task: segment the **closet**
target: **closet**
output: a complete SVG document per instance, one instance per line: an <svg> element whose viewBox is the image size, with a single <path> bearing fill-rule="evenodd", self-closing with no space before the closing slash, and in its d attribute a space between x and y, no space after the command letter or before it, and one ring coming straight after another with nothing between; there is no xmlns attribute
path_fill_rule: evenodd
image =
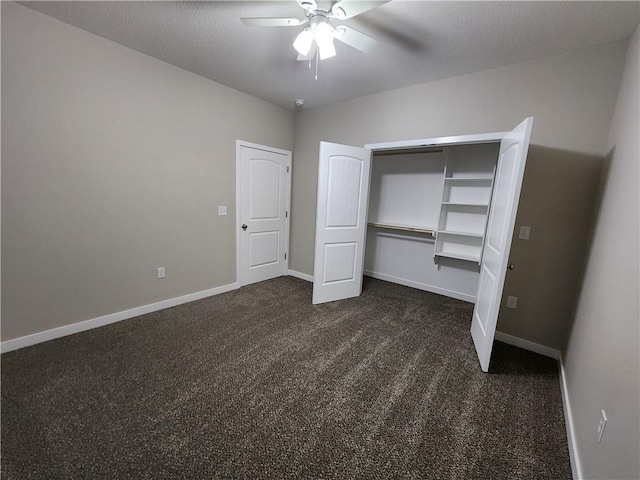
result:
<svg viewBox="0 0 640 480"><path fill-rule="evenodd" d="M515 220L533 122L533 118L527 118L511 131L370 144L360 147L320 142L314 264L313 304L360 296L364 274L469 301L475 303L471 324L471 334L483 372L488 370Z"/></svg>
<svg viewBox="0 0 640 480"><path fill-rule="evenodd" d="M439 148L422 148L373 152L371 173L364 271L365 275L449 296L471 302L475 300L499 146L496 142L484 144L450 146Z"/></svg>

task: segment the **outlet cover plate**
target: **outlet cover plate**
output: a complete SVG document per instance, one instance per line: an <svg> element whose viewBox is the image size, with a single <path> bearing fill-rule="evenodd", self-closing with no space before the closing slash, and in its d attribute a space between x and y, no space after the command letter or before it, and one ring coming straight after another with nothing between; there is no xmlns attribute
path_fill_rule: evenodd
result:
<svg viewBox="0 0 640 480"><path fill-rule="evenodd" d="M165 278L166 276L165 267L158 267L157 270L157 278L160 279Z"/></svg>
<svg viewBox="0 0 640 480"><path fill-rule="evenodd" d="M531 227L529 226L521 226L520 228L519 235L519 239L528 240L529 240L530 236Z"/></svg>
<svg viewBox="0 0 640 480"><path fill-rule="evenodd" d="M227 214L227 206L218 206L218 215L221 216L226 216Z"/></svg>
<svg viewBox="0 0 640 480"><path fill-rule="evenodd" d="M516 309L518 297L510 296L508 296L507 299L507 305L506 303L507 308Z"/></svg>

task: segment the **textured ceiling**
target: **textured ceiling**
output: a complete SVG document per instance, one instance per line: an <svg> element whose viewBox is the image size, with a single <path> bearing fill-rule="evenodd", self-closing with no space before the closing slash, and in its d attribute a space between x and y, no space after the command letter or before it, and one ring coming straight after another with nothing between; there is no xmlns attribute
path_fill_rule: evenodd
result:
<svg viewBox="0 0 640 480"><path fill-rule="evenodd" d="M364 54L336 41L337 56L321 62L317 82L307 63L297 61L292 42L302 27L246 27L240 21L240 17L263 16L291 16L302 18L302 10L294 0L275 2L232 1L194 2L149 2L53 1L20 3L70 24L190 71L292 110L296 97L305 99L305 109L373 93L477 71L530 59L610 42L631 37L640 17L640 2L436 2L396 0L345 22L343 22L383 42L373 53ZM333 2L317 2L322 6L330 6Z"/></svg>

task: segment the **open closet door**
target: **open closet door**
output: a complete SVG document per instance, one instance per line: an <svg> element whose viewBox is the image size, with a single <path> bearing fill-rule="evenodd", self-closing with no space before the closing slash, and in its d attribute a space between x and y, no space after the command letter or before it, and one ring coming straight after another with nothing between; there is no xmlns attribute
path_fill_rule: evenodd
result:
<svg viewBox="0 0 640 480"><path fill-rule="evenodd" d="M471 332L482 370L488 372L505 277L521 187L523 178L533 119L529 117L503 138L500 148L485 242L483 250L477 297L472 319Z"/></svg>
<svg viewBox="0 0 640 480"><path fill-rule="evenodd" d="M320 149L316 222L313 299L313 304L321 303L359 296L362 288L367 209L369 190L371 162L371 151L367 149L324 142L320 142Z"/></svg>

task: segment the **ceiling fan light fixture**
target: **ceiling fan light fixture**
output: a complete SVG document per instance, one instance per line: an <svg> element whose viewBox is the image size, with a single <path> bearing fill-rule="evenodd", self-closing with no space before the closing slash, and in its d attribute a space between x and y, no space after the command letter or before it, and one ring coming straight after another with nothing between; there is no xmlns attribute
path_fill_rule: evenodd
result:
<svg viewBox="0 0 640 480"><path fill-rule="evenodd" d="M326 22L320 22L315 26L314 33L316 42L318 46L319 55L321 60L330 58L336 55L335 47L333 42L334 36L333 28Z"/></svg>
<svg viewBox="0 0 640 480"><path fill-rule="evenodd" d="M324 60L335 56L336 55L336 51L333 42L333 40L330 41L323 45L318 44L318 48L320 59L320 60Z"/></svg>
<svg viewBox="0 0 640 480"><path fill-rule="evenodd" d="M301 55L305 56L309 54L312 44L314 37L309 28L307 27L297 36L293 44L293 46Z"/></svg>

